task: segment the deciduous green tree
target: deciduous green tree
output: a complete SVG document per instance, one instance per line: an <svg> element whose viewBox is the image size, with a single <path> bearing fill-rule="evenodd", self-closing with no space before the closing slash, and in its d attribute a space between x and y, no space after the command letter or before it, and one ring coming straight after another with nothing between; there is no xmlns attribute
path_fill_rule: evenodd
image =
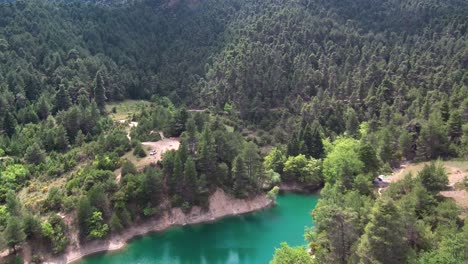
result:
<svg viewBox="0 0 468 264"><path fill-rule="evenodd" d="M314 263L312 258L307 252L306 248L304 247L291 247L286 243L282 243L281 248L277 248L275 251L273 258L270 262L270 264L299 264L297 263L306 264L312 264Z"/></svg>

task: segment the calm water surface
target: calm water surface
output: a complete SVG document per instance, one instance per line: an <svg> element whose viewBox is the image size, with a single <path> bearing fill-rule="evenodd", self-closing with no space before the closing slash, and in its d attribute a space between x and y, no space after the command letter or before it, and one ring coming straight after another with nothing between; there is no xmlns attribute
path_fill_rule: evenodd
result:
<svg viewBox="0 0 468 264"><path fill-rule="evenodd" d="M257 264L268 263L274 252L274 248L279 246L281 242L285 241L294 246L305 244L303 237L304 227L313 225L310 212L316 205L318 197L314 195L285 194L278 197L277 206L266 210L245 215L225 218L216 222L212 223L172 228L161 233L151 234L131 241L124 250L118 252L95 255L82 260L79 264L106 264L110 263L125 264L210 264Z"/></svg>

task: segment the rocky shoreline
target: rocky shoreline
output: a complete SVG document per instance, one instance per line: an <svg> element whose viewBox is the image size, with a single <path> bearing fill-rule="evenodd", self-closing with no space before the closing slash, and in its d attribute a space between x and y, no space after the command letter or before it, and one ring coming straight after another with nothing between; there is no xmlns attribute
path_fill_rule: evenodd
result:
<svg viewBox="0 0 468 264"><path fill-rule="evenodd" d="M174 208L167 212L157 219L152 219L129 227L119 234L115 234L105 240L100 240L88 242L82 245L70 245L62 255L50 258L43 263L63 264L75 262L86 256L102 252L119 250L125 247L128 241L136 237L150 233L163 231L174 226L179 226L209 222L217 220L226 216L238 215L260 210L270 206L274 203L264 195L259 195L249 199L236 199L227 194L223 190L219 189L211 195L209 209L205 212L199 207L194 207L190 212L186 214L179 208Z"/></svg>
<svg viewBox="0 0 468 264"><path fill-rule="evenodd" d="M322 186L306 186L300 183L296 182L292 182L284 183L286 182L282 182L279 184L280 192L285 193L300 193L307 194L314 193L320 190Z"/></svg>

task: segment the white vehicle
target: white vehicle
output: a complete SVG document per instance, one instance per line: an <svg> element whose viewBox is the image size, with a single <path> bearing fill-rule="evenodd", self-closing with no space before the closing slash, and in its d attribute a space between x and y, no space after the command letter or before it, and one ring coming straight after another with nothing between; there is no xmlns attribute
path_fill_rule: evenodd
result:
<svg viewBox="0 0 468 264"><path fill-rule="evenodd" d="M151 150L150 153L151 157L152 156L157 154L157 151L155 150Z"/></svg>

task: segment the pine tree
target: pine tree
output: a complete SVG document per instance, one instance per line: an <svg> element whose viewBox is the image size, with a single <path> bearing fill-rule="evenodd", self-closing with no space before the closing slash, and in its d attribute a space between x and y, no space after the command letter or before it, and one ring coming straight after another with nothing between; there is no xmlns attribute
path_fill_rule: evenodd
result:
<svg viewBox="0 0 468 264"><path fill-rule="evenodd" d="M261 167L261 161L260 157L258 153L259 152L258 148L256 144L252 142L248 142L244 144L244 147L242 152L242 156L248 179L255 183L258 178Z"/></svg>
<svg viewBox="0 0 468 264"><path fill-rule="evenodd" d="M16 247L20 244L25 241L26 237L23 226L22 225L22 221L17 217L9 217L6 228L5 229L3 235L6 242L9 247L12 247L15 255L16 253Z"/></svg>
<svg viewBox="0 0 468 264"><path fill-rule="evenodd" d="M45 151L40 147L38 143L33 143L32 145L27 148L25 154L24 159L25 157L26 162L37 165L45 161Z"/></svg>
<svg viewBox="0 0 468 264"><path fill-rule="evenodd" d="M214 139L211 132L209 124L206 124L200 137L198 148L198 160L197 164L199 171L205 174L207 178L208 184L214 184L216 181L216 174L215 176L216 168L216 147Z"/></svg>
<svg viewBox="0 0 468 264"><path fill-rule="evenodd" d="M183 140L182 141L179 148L178 153L180 156L182 163L185 163L189 155L188 151L188 147L186 142L187 141Z"/></svg>
<svg viewBox="0 0 468 264"><path fill-rule="evenodd" d="M447 122L450 116L450 110L448 102L448 100L444 100L442 103L440 111L441 113L442 120L445 122Z"/></svg>
<svg viewBox="0 0 468 264"><path fill-rule="evenodd" d="M173 190L174 194L182 195L183 194L184 184L183 179L184 181L184 165L182 161L179 153L178 152L175 156L172 177L172 181L174 182L175 190Z"/></svg>
<svg viewBox="0 0 468 264"><path fill-rule="evenodd" d="M185 163L184 168L184 192L183 192L185 200L191 204L195 203L197 192L197 173L195 163L192 157L188 157Z"/></svg>
<svg viewBox="0 0 468 264"><path fill-rule="evenodd" d="M351 210L339 208L332 206L329 210L328 214L329 218L327 232L330 245L330 258L331 262L336 263L340 263L345 264L351 255L352 251L352 247L354 243L358 237L358 226L359 226L357 214Z"/></svg>
<svg viewBox="0 0 468 264"><path fill-rule="evenodd" d="M133 153L133 155L139 157L139 158L143 158L147 156L147 154L145 150L143 148L142 144L139 142L138 142L135 147Z"/></svg>
<svg viewBox="0 0 468 264"><path fill-rule="evenodd" d="M145 178L144 182L145 190L146 195L150 202L151 206L156 207L159 205L161 197L162 197L163 189L163 184L162 175L159 170L154 169L156 168L148 167L145 171Z"/></svg>
<svg viewBox="0 0 468 264"><path fill-rule="evenodd" d="M75 138L75 145L77 146L81 146L85 143L86 139L86 137L81 130L79 130Z"/></svg>
<svg viewBox="0 0 468 264"><path fill-rule="evenodd" d="M431 162L430 165L425 165L423 169L417 174L422 184L428 191L433 193L437 193L442 190L447 186L448 182L448 177L445 171L444 164L440 161L435 162Z"/></svg>
<svg viewBox="0 0 468 264"><path fill-rule="evenodd" d="M59 151L63 151L67 150L69 146L69 142L67 133L64 127L60 125L56 130L55 133L55 148Z"/></svg>
<svg viewBox="0 0 468 264"><path fill-rule="evenodd" d="M9 215L17 217L20 217L22 214L22 205L19 199L19 198L13 190L9 190L6 195L6 207L9 214Z"/></svg>
<svg viewBox="0 0 468 264"><path fill-rule="evenodd" d="M193 118L189 118L186 125L187 138L188 144L188 149L191 154L194 154L196 149L197 135L197 127Z"/></svg>
<svg viewBox="0 0 468 264"><path fill-rule="evenodd" d="M173 122L171 125L172 129L174 132L173 136L177 136L177 137L181 135L181 133L185 131L185 126L187 122L188 117L188 113L185 107L182 107L176 114L174 118L173 117Z"/></svg>
<svg viewBox="0 0 468 264"><path fill-rule="evenodd" d="M359 121L357 115L355 111L352 107L348 107L347 111L346 112L346 130L349 135L353 137L355 137L358 135L359 129Z"/></svg>
<svg viewBox="0 0 468 264"><path fill-rule="evenodd" d="M364 166L363 171L366 173L370 173L374 174L377 173L378 169L379 169L380 165L375 149L368 143L361 142L361 144L359 148L359 152L358 152L360 160L364 163Z"/></svg>
<svg viewBox="0 0 468 264"><path fill-rule="evenodd" d="M459 142L459 141L463 134L462 125L462 119L459 111L455 110L450 113L450 117L448 120L448 135L449 137L451 142Z"/></svg>
<svg viewBox="0 0 468 264"><path fill-rule="evenodd" d="M50 113L50 109L49 105L45 99L44 97L41 97L38 102L36 106L37 112L38 117L42 120L46 120Z"/></svg>
<svg viewBox="0 0 468 264"><path fill-rule="evenodd" d="M7 112L5 116L3 124L3 128L6 134L10 137L15 133L17 122L15 118L12 113L8 112Z"/></svg>
<svg viewBox="0 0 468 264"><path fill-rule="evenodd" d="M105 110L105 103L106 99L105 92L105 85L101 70L96 73L95 81L94 94L94 98L97 105L102 114Z"/></svg>
<svg viewBox="0 0 468 264"><path fill-rule="evenodd" d="M448 151L448 143L446 126L444 125L440 116L436 115L431 115L430 119L422 126L417 142L416 160L425 160L434 159L438 157L446 155Z"/></svg>
<svg viewBox="0 0 468 264"><path fill-rule="evenodd" d="M55 108L56 112L64 110L67 110L71 105L71 100L68 91L65 87L64 85L60 85L59 88L59 89L55 97Z"/></svg>
<svg viewBox="0 0 468 264"><path fill-rule="evenodd" d="M235 159L233 163L232 173L233 177L233 193L238 197L245 197L247 194L247 190L246 190L248 182L244 161L241 155L240 155L235 158Z"/></svg>
<svg viewBox="0 0 468 264"><path fill-rule="evenodd" d="M124 226L123 226L121 221L117 213L113 213L110 220L110 229L114 232L119 232L123 230Z"/></svg>
<svg viewBox="0 0 468 264"><path fill-rule="evenodd" d="M405 263L407 253L409 249L405 235L404 226L397 208L391 199L379 199L372 210L369 223L365 226L365 232L359 242L357 253L361 260L360 263L379 263L384 264Z"/></svg>
<svg viewBox="0 0 468 264"><path fill-rule="evenodd" d="M308 148L309 154L312 157L316 159L320 159L324 157L324 152L325 152L322 140L321 131L320 133L321 128L319 123L317 122L319 121L314 121L311 128L312 132L312 135L310 145Z"/></svg>
<svg viewBox="0 0 468 264"><path fill-rule="evenodd" d="M89 199L85 196L83 196L80 200L78 204L77 211L78 225L79 223L80 231L81 235L87 234L89 230L88 229L89 227L88 222L91 217L93 212L92 209Z"/></svg>
<svg viewBox="0 0 468 264"><path fill-rule="evenodd" d="M287 155L290 156L296 156L300 154L301 150L301 142L298 133L294 133L291 139L288 143L287 148Z"/></svg>

